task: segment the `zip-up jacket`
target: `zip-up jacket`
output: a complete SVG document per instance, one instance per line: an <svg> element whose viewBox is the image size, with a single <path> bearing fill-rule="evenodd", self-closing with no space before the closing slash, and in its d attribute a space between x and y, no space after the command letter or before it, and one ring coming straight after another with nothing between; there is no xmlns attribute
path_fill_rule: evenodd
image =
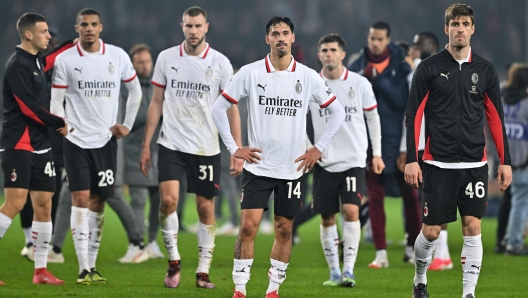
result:
<svg viewBox="0 0 528 298"><path fill-rule="evenodd" d="M440 52L419 63L413 78L406 113L407 137L407 163L417 162L421 122L425 116L425 136L426 144L422 159L447 163L466 163L486 161L484 129L484 116L487 119L494 142L496 146L501 164L510 165L511 161L510 157L500 93L499 81L496 71L491 63L470 51L468 62L459 64L445 48Z"/></svg>
<svg viewBox="0 0 528 298"><path fill-rule="evenodd" d="M45 150L49 150L50 146L48 127L56 128L65 127L64 119L51 114L48 109L49 103L47 92L45 72L52 69L56 56L63 51L73 46L72 41L65 43L44 57L39 54L33 55L18 46L6 65L6 70L4 75L3 98L4 119L0 141L0 150L11 149L38 152Z"/></svg>

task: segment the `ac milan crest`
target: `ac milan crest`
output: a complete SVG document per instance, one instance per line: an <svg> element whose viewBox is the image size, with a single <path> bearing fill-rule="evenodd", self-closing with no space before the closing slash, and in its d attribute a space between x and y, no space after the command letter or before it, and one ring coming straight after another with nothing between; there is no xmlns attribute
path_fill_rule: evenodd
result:
<svg viewBox="0 0 528 298"><path fill-rule="evenodd" d="M14 182L17 180L17 176L16 171L14 168L13 171L10 176L11 181Z"/></svg>
<svg viewBox="0 0 528 298"><path fill-rule="evenodd" d="M425 217L427 217L429 213L429 211L427 205L425 205L423 209L423 213Z"/></svg>
<svg viewBox="0 0 528 298"><path fill-rule="evenodd" d="M240 200L240 202L242 202L244 198L244 193L242 189Z"/></svg>

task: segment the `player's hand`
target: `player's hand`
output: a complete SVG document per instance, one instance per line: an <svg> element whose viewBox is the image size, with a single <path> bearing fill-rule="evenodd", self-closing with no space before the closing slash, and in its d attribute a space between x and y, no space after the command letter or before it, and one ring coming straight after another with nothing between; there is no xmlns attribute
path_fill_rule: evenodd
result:
<svg viewBox="0 0 528 298"><path fill-rule="evenodd" d="M65 122L64 121L65 125L66 126L56 129L56 132L62 136L62 137L66 137L68 133L68 127L66 121Z"/></svg>
<svg viewBox="0 0 528 298"><path fill-rule="evenodd" d="M419 187L419 183L423 182L422 172L418 163L419 162L411 162L413 163L406 164L404 174L405 182L409 185L416 189L420 188Z"/></svg>
<svg viewBox="0 0 528 298"><path fill-rule="evenodd" d="M148 177L148 175L151 165L151 155L150 148L146 147L148 148L143 148L140 159L140 168L144 175Z"/></svg>
<svg viewBox="0 0 528 298"><path fill-rule="evenodd" d="M249 163L252 164L258 164L258 161L262 159L261 158L257 153L262 153L262 150L258 148L251 148L247 146L246 147L242 147L236 150L233 156L238 159L244 160Z"/></svg>
<svg viewBox="0 0 528 298"><path fill-rule="evenodd" d="M400 152L397 158L396 163L398 170L401 170L399 171L403 172L405 171L406 159L406 152Z"/></svg>
<svg viewBox="0 0 528 298"><path fill-rule="evenodd" d="M234 177L236 177L242 172L244 163L244 160L242 159L237 158L233 156L231 156L230 163L230 167L229 169L231 170L230 174Z"/></svg>
<svg viewBox="0 0 528 298"><path fill-rule="evenodd" d="M375 174L381 174L383 170L385 167L385 165L382 158L379 156L374 156L372 160L372 170L373 170Z"/></svg>
<svg viewBox="0 0 528 298"><path fill-rule="evenodd" d="M498 169L497 182L498 184L502 183L500 190L502 192L508 188L512 181L512 173L511 166L507 165L499 165Z"/></svg>
<svg viewBox="0 0 528 298"><path fill-rule="evenodd" d="M294 161L296 163L300 161L302 161L302 163L298 166L297 171L299 171L303 170L303 174L312 170L316 162L320 159L322 155L321 151L314 146L315 147L313 147L306 151L306 153L299 157Z"/></svg>
<svg viewBox="0 0 528 298"><path fill-rule="evenodd" d="M124 137L128 135L130 132L130 130L126 127L120 124L116 124L110 128L110 130L112 133L112 135L119 139Z"/></svg>

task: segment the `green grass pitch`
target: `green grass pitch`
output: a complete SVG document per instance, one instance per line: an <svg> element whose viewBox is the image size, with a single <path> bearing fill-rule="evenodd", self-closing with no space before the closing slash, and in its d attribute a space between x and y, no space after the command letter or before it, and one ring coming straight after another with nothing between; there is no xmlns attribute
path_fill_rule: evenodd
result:
<svg viewBox="0 0 528 298"><path fill-rule="evenodd" d="M0 287L0 297L29 297L34 296L61 297L231 297L234 286L231 277L235 236L217 236L214 258L210 274L212 281L217 285L216 289L199 289L195 287L195 273L198 255L196 235L180 232L178 243L182 261L182 278L180 287L176 289L163 288L163 280L167 265L167 260L150 260L141 264L119 264L116 260L124 255L128 243L123 227L112 210L107 208L102 242L97 264L98 270L109 280L105 285L76 286L75 281L79 270L71 237L67 237L63 250L66 260L65 264L48 264L49 270L67 283L63 286L32 285L33 265L19 254L24 242L18 216L4 238L0 240L0 277L7 285ZM403 238L403 226L401 216L401 200L387 198L385 205L387 212L387 238L395 240L388 247L390 267L386 269L371 269L366 266L374 259L375 251L373 244L361 243L355 270L357 284L355 288L329 288L321 286L329 274L319 239L319 219L315 218L300 228L301 244L294 246L286 279L280 290L281 297L410 297L414 272L413 266L402 262L404 248L397 243ZM507 257L493 253L496 224L496 220L485 218L483 223L484 261L475 297L528 297L528 287L525 280L528 275L528 259L524 257ZM460 222L449 225L449 244L454 266L452 270L428 273L430 297L462 297L460 254L462 242ZM248 297L264 297L268 283L269 255L274 236L257 235L255 246L255 259L251 272L251 279L247 286ZM184 221L188 224L198 221L193 200L188 199ZM157 241L166 255L160 235Z"/></svg>

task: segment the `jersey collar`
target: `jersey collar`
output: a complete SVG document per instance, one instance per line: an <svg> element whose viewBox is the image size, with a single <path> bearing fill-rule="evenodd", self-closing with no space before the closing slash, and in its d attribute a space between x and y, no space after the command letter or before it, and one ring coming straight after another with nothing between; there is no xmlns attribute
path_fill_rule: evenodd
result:
<svg viewBox="0 0 528 298"><path fill-rule="evenodd" d="M265 63L267 72L270 73L278 71L276 70L275 69L270 61L269 57L269 53L265 58ZM296 62L293 56L291 56L292 58L292 60L286 71L293 72L295 71L296 67Z"/></svg>
<svg viewBox="0 0 528 298"><path fill-rule="evenodd" d="M347 68L343 66L343 72L339 79L343 81L346 81L348 77L348 70ZM320 71L320 76L326 81L330 81L330 79L326 78L323 73L323 70Z"/></svg>
<svg viewBox="0 0 528 298"><path fill-rule="evenodd" d="M203 59L205 59L207 55L210 48L209 44L207 43L206 42L206 46L203 52L199 55L198 56ZM180 45L180 56L183 57L189 56L186 52L184 47L185 41Z"/></svg>
<svg viewBox="0 0 528 298"><path fill-rule="evenodd" d="M92 54L94 53L89 53L84 50L80 45L80 42L78 42L76 46L79 54L81 57L85 55L86 54ZM101 38L100 40L99 38L100 44L100 48L98 52L100 55L104 55L105 53L105 45Z"/></svg>
<svg viewBox="0 0 528 298"><path fill-rule="evenodd" d="M466 63L471 63L472 61L472 49L470 45L468 56L463 60L463 63L468 62ZM455 60L454 58L449 52L447 48L448 48L448 45L446 45L445 48L446 52Z"/></svg>

